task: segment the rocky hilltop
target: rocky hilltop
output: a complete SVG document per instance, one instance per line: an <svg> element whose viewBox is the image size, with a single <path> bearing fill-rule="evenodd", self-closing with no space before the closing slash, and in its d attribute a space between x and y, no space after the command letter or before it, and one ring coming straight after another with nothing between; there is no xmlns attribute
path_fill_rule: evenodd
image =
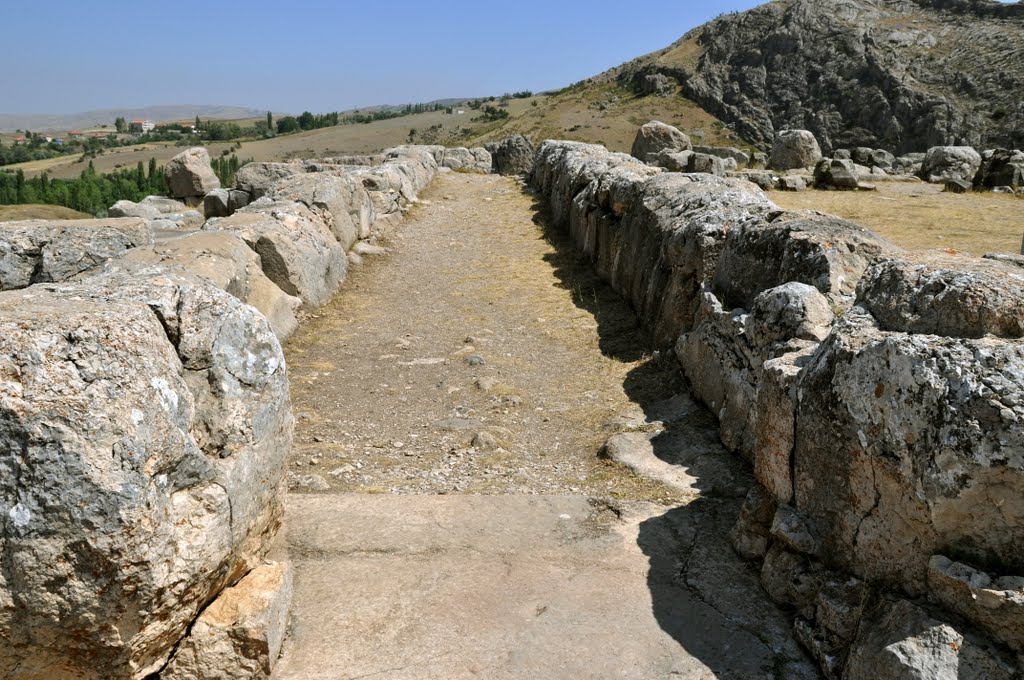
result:
<svg viewBox="0 0 1024 680"><path fill-rule="evenodd" d="M692 31L666 49L632 61L611 74L640 91L651 91L659 83L678 81L684 95L729 124L747 141L767 149L778 130L797 128L813 131L825 150L859 147L885 148L901 154L941 145L1018 148L1024 144L1024 109L1020 95L1024 90L1024 3L1004 4L987 0L838 0L826 3L815 0L777 0L743 13L725 15Z"/></svg>

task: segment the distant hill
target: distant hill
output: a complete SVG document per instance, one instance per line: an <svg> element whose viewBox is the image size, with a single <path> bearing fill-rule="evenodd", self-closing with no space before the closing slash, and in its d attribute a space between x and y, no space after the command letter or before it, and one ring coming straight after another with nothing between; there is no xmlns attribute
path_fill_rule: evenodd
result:
<svg viewBox="0 0 1024 680"><path fill-rule="evenodd" d="M966 144L985 148L1024 145L1024 4L969 0L777 0L742 13L727 14L691 31L670 47L632 61L610 74L625 85L638 90L666 80L681 87L682 94L730 125L745 139L767 149L779 129L804 128L814 132L825 150L865 146L899 152L922 151L933 145Z"/></svg>
<svg viewBox="0 0 1024 680"><path fill-rule="evenodd" d="M127 119L147 119L159 122L193 120L197 115L204 119L238 119L262 117L266 114L266 110L243 107L216 105L163 105L137 108L105 109L65 115L37 114L10 114L0 113L0 131L10 131L18 129L36 131L60 131L104 125L113 126L115 118L121 116Z"/></svg>

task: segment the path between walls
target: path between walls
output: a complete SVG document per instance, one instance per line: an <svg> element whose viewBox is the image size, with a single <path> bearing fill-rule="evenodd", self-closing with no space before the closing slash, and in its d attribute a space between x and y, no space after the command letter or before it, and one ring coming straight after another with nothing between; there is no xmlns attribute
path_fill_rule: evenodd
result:
<svg viewBox="0 0 1024 680"><path fill-rule="evenodd" d="M388 258L369 257L330 304L315 311L286 346L297 426L285 538L297 571L291 630L275 678L817 678L790 635L791 623L762 593L756 570L737 560L727 538L751 478L740 463L720 447L714 418L683 396L673 359L646 355L635 318L569 246L536 222L539 205L512 180L491 176L443 173L421 197L424 201L391 237ZM597 456L605 439L624 432L628 444L681 467L675 488L647 481Z"/></svg>

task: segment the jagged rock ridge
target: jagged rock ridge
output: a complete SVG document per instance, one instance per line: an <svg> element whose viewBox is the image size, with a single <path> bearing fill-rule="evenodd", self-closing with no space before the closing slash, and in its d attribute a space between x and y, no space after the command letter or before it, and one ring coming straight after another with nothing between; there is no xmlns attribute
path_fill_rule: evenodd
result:
<svg viewBox="0 0 1024 680"><path fill-rule="evenodd" d="M815 0L777 0L743 13L726 15L692 31L668 48L621 66L614 75L637 89L653 75L663 74L680 82L683 94L734 127L743 139L768 149L778 130L797 128L814 131L827 154L834 149L861 146L889 149L898 153L923 150L938 145L1020 148L1024 143L1024 70L1024 5L980 0L841 0L825 3Z"/></svg>

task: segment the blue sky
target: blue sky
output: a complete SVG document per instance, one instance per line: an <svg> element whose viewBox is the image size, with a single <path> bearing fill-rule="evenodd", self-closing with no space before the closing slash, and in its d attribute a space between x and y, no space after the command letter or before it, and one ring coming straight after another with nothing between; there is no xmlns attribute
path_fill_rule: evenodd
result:
<svg viewBox="0 0 1024 680"><path fill-rule="evenodd" d="M722 13L750 9L758 0L609 2L600 0L438 1L376 0L326 2L321 0L175 3L127 1L40 0L11 15L3 33L8 65L0 71L0 113L69 113L94 109L183 103L236 105L292 112L341 110L363 105L425 101L438 98L480 96L524 89L539 90L561 87L672 43L688 30Z"/></svg>

